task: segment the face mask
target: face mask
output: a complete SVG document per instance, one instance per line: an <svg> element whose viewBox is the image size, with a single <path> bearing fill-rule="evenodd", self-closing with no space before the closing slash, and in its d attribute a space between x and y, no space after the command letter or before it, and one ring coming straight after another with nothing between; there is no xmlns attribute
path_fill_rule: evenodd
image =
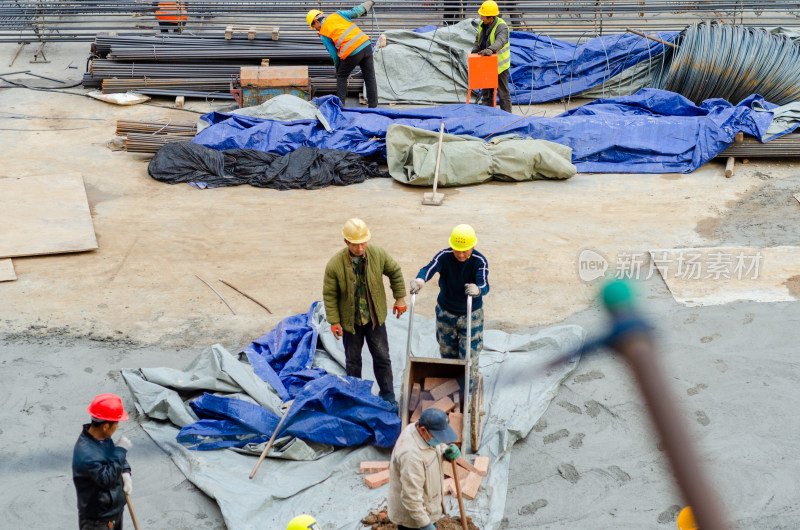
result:
<svg viewBox="0 0 800 530"><path fill-rule="evenodd" d="M440 443L433 435L429 441L427 441L428 445L434 448L441 444Z"/></svg>

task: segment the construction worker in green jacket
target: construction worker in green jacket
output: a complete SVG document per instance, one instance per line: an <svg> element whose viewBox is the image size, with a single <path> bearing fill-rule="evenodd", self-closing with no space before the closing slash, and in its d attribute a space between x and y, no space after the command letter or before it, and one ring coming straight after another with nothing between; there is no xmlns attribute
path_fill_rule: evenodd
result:
<svg viewBox="0 0 800 530"><path fill-rule="evenodd" d="M510 45L509 41L510 35L507 23L498 16L499 12L498 4L493 0L485 0L478 11L481 19L477 36L471 53L478 53L485 56L497 55L498 65L498 83L497 94L499 98L501 110L511 113L511 101L509 87L509 72L511 57ZM484 105L493 106L494 89L482 89L481 94L481 100Z"/></svg>
<svg viewBox="0 0 800 530"><path fill-rule="evenodd" d="M382 275L388 276L395 303L392 312L399 318L407 309L405 301L406 291L400 267L385 250L376 245L368 244L371 234L365 222L360 219L348 219L342 229L345 247L331 258L326 267L323 288L323 298L327 320L336 339L343 338L345 353L347 375L360 378L362 370L362 351L365 340L373 360L373 369L381 398L397 410L388 340L385 324L387 313L386 295Z"/></svg>

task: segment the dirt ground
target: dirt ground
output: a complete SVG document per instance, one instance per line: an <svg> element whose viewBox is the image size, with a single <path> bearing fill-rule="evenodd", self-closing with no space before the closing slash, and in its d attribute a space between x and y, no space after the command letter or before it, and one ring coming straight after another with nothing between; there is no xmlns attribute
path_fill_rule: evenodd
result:
<svg viewBox="0 0 800 530"><path fill-rule="evenodd" d="M85 406L97 392L117 392L131 405L118 369L139 366L184 366L202 347L219 342L233 351L269 330L283 317L306 311L321 295L322 272L329 257L343 245L339 229L347 217L360 216L371 226L373 242L386 248L399 262L408 280L443 246L453 225L467 221L477 229L480 249L490 261L491 292L485 303L486 327L508 331L529 330L566 320L600 330L600 314L594 303L598 286L579 280L576 261L581 250L592 248L612 260L618 252L723 244L766 246L797 243L800 208L795 199L800 173L796 162L769 160L737 165L735 178L725 179L723 165L715 160L691 174L636 175L580 174L565 182L501 183L447 190L443 207L421 207L421 191L381 178L353 186L312 191L280 191L242 187L200 191L186 185L170 186L153 181L147 174L147 156L108 150L117 118L194 121L200 114L150 106L114 107L80 95L9 88L0 81L2 111L43 117L90 118L101 120L3 119L0 134L4 175L46 175L77 171L83 175L100 249L86 253L14 259L18 281L0 283L0 384L6 389L0 419L0 449L12 465L0 467L0 506L14 529L71 527L75 501L69 466L71 447L85 418ZM744 304L688 310L677 306L657 275L643 284L650 310L657 319L677 391L737 523L743 528L794 528L800 520L791 492L796 491L798 427L793 416L798 370L795 358L796 304ZM680 503L629 376L617 359L598 355L582 360L530 437L513 451L505 528L672 528ZM120 429L136 443L136 509L147 528L224 528L217 506L193 487L132 420ZM32 51L25 49L18 60L39 74L78 81L89 44L50 46L50 65L27 65ZM225 279L268 305L272 315L221 285L216 278ZM432 317L436 287L429 284L418 300L418 312ZM194 274L214 283L237 312L233 315ZM188 106L201 112L230 104L191 101ZM16 46L0 45L0 56L12 56ZM530 109L556 114L559 104Z"/></svg>

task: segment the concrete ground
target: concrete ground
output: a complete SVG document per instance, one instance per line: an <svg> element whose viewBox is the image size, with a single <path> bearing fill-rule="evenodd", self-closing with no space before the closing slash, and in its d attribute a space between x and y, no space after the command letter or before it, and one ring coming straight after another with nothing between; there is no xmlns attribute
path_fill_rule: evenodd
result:
<svg viewBox="0 0 800 530"><path fill-rule="evenodd" d="M354 186L308 191L278 191L246 187L206 190L160 184L147 175L147 157L108 149L117 119L194 121L200 114L151 106L117 107L86 98L78 88L72 94L10 88L0 80L2 175L42 175L77 171L83 174L100 249L87 253L14 259L18 281L0 283L2 338L0 345L0 383L6 390L0 414L0 449L12 464L0 467L0 504L11 528L53 528L71 525L76 516L70 470L71 447L86 416L84 408L96 393L115 392L132 405L117 370L127 366L184 366L202 347L219 342L232 351L272 328L283 317L303 312L320 296L322 272L329 257L342 246L339 228L346 218L359 215L369 223L375 243L389 249L409 279L446 241L452 225L467 221L477 229L480 249L490 259L492 291L485 304L486 327L515 332L567 321L602 330L602 318L594 303L597 286L578 279L576 258L583 249L593 249L606 256L662 248L725 244L762 246L797 243L800 208L795 199L800 173L796 162L770 160L738 165L734 179L724 179L722 163L712 162L691 174L636 175L580 174L565 182L501 183L447 190L444 206L435 208L420 206L422 191L379 178ZM800 519L791 497L799 471L793 457L799 427L792 414L798 370L794 357L796 304L747 304L687 309L676 305L658 275L641 284L646 308L663 338L662 349L674 388L738 528L796 528ZM514 448L506 514L507 528L672 528L680 502L625 365L607 354L584 358L529 438ZM133 440L136 467L135 508L147 528L224 528L217 506L189 483L132 420L120 429ZM15 67L73 82L79 80L89 44L48 45L50 65L29 65L33 50L24 49ZM272 315L224 287L218 288L237 312L233 314L194 274L216 285L221 277L269 305ZM432 317L436 288L431 284L420 296L418 311ZM192 101L186 106L200 112L230 104ZM20 75L10 78L39 86L54 84ZM564 109L558 104L532 108L552 115ZM0 56L11 58L16 46L0 45ZM9 120L7 112L41 117Z"/></svg>

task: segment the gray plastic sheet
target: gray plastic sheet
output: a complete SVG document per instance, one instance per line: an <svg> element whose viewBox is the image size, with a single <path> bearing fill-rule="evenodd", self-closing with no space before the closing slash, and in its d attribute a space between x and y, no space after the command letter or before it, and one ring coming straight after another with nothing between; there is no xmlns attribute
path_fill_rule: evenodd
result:
<svg viewBox="0 0 800 530"><path fill-rule="evenodd" d="M468 75L467 56L473 45L478 26L478 19L470 19L425 33L417 33L405 30L393 30L385 32L387 45L375 50L373 54L379 103L408 103L415 104L426 103L433 105L444 103L465 103L468 89ZM409 77L408 72L415 72Z"/></svg>
<svg viewBox="0 0 800 530"><path fill-rule="evenodd" d="M205 384L227 392L236 387L261 394L251 398L270 407L278 406L273 390L258 387L250 367L217 345L202 353L189 368L199 372L154 369L124 370L123 375L140 413L148 416L141 426L170 457L189 480L218 502L227 526L230 530L283 529L291 518L301 513L312 513L325 529L357 530L363 528L359 520L368 514L369 509L386 503L387 485L373 490L366 487L358 470L359 462L367 460L389 460L390 451L369 447L339 449L323 456L325 448L302 448L297 455L314 456L315 460L266 459L253 481L247 478L256 461L253 456L229 450L191 451L175 441L179 423L193 416L174 388L197 390ZM532 335L518 335L488 329L484 334L484 349L480 356L480 368L484 376L486 419L478 454L490 457L490 469L475 500L466 502L467 512L483 530L498 529L504 512L511 446L527 435L557 393L560 383L577 367L578 359L549 368L549 362L583 344L584 332L580 326L569 325L546 328ZM344 360L343 344L334 338L321 310L314 318L320 329L320 345L314 364L341 373ZM396 390L399 394L405 365L408 318L407 314L399 319L389 318L387 324ZM422 357L438 357L434 320L416 314L411 349L413 354ZM371 357L364 351L364 377L373 379ZM458 514L456 499L448 498L448 513ZM216 366L221 373L217 376L213 373Z"/></svg>

